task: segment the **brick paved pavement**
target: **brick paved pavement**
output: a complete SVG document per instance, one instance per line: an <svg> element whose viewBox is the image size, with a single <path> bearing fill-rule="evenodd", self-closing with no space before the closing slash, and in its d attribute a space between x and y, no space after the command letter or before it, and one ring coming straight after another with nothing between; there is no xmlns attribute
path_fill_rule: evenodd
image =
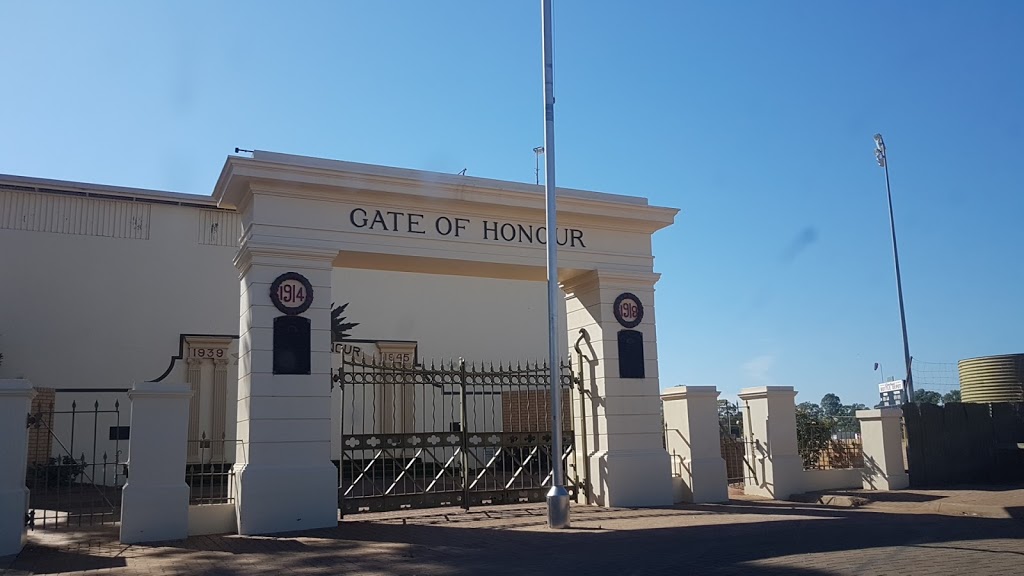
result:
<svg viewBox="0 0 1024 576"><path fill-rule="evenodd" d="M122 546L114 531L52 533L34 532L29 546L17 558L0 559L4 576L32 574L210 574L239 575L266 574L724 574L762 575L883 574L1024 574L1024 521L1018 519L963 517L866 509L827 509L817 506L738 501L724 505L635 510L574 507L571 530L553 532L546 530L543 504L462 510L426 511L357 516L340 523L339 527L275 537L206 536L158 546Z"/></svg>
<svg viewBox="0 0 1024 576"><path fill-rule="evenodd" d="M1017 485L1013 486L967 487L928 490L920 489L912 489L888 492L856 490L825 491L822 495L835 495L855 497L869 501L867 505L875 509L885 509L903 513L936 513L956 515L969 515L996 518L1024 518L1024 488Z"/></svg>

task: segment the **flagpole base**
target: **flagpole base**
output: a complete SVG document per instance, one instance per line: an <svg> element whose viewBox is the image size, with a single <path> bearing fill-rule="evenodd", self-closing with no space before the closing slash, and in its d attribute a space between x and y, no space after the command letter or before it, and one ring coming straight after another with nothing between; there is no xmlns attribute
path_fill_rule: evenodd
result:
<svg viewBox="0 0 1024 576"><path fill-rule="evenodd" d="M553 486L547 494L548 523L548 527L552 529L562 529L570 527L570 496L564 486Z"/></svg>

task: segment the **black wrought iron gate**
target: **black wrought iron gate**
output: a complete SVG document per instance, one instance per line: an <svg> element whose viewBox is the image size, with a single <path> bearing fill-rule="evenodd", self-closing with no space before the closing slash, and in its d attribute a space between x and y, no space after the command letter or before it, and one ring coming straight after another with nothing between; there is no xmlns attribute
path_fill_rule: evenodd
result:
<svg viewBox="0 0 1024 576"><path fill-rule="evenodd" d="M29 490L29 510L25 523L33 529L47 529L117 524L120 520L121 491L127 476L125 458L128 445L126 415L122 415L119 400L102 403L96 400L83 407L75 400L65 409L55 409L55 401L49 400L27 415L29 441L26 485Z"/></svg>
<svg viewBox="0 0 1024 576"><path fill-rule="evenodd" d="M339 506L341 514L442 506L463 506L543 501L552 479L550 373L547 363L477 366L458 359L412 366L367 359L360 361L347 360L332 378L341 389L339 481ZM568 490L575 497L579 484L573 457L572 404L570 397L574 379L570 365L560 366L564 431L560 456L566 465Z"/></svg>

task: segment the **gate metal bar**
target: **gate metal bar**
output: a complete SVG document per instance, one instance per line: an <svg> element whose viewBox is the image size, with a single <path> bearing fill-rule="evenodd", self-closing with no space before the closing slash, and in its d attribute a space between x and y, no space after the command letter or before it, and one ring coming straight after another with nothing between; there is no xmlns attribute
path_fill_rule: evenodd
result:
<svg viewBox="0 0 1024 576"><path fill-rule="evenodd" d="M339 476L339 507L342 513L453 505L468 509L471 505L526 501L542 501L551 482L550 388L547 364L479 365L453 360L431 363L430 367L398 365L373 358L345 361L332 379L341 389ZM574 455L572 430L566 430L560 457L568 467ZM561 365L561 387L565 398L576 381L569 365ZM571 402L563 402L565 423L571 423ZM578 470L568 488L573 495L578 494Z"/></svg>

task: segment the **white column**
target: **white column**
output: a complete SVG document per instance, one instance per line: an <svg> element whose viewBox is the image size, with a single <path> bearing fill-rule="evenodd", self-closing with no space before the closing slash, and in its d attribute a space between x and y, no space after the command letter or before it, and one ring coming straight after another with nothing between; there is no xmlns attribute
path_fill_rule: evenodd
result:
<svg viewBox="0 0 1024 576"><path fill-rule="evenodd" d="M192 390L189 384L176 384L145 382L136 384L128 394L131 401L131 412L128 466L128 479L122 490L121 524L120 541L125 544L183 539L188 536L189 487L185 482L185 473L189 416L189 406Z"/></svg>
<svg viewBox="0 0 1024 576"><path fill-rule="evenodd" d="M667 449L671 457L673 474L682 478L682 491L675 494L675 500L696 503L723 502L728 500L728 479L725 460L721 457L721 434L718 419L718 408L717 401L719 393L714 386L685 386L668 389L662 396L664 409Z"/></svg>
<svg viewBox="0 0 1024 576"><path fill-rule="evenodd" d="M902 411L899 407L857 411L856 416L860 422L865 465L863 473L863 488L867 490L897 490L909 487L909 477L905 470L901 426Z"/></svg>
<svg viewBox="0 0 1024 576"><path fill-rule="evenodd" d="M241 292L237 428L238 448L235 467L237 487L236 508L239 534L253 535L336 526L338 519L338 472L331 460L331 355L330 314L332 261L338 252L304 247L256 246L246 241L235 260L241 274ZM270 286L276 277L287 272L296 272L308 279L313 288L313 304L301 315L311 320L311 369L308 375L273 374L273 319L283 315L270 300Z"/></svg>
<svg viewBox="0 0 1024 576"><path fill-rule="evenodd" d="M745 465L752 468L754 477L746 480L745 493L777 499L785 499L792 495L803 491L803 465L797 446L795 411L795 390L788 386L768 386L744 389L738 394L743 412L744 433L747 438Z"/></svg>
<svg viewBox="0 0 1024 576"><path fill-rule="evenodd" d="M216 462L224 462L225 451L227 402L227 374L228 360L224 358L214 359L214 375L212 395L212 423L211 436L213 441L212 446L212 459ZM224 353L227 355L227 348Z"/></svg>
<svg viewBox="0 0 1024 576"><path fill-rule="evenodd" d="M28 511L29 493L25 483L27 468L28 431L26 426L32 398L35 394L30 381L18 379L0 380L0 436L3 440L3 450L0 450L0 556L14 555L20 552L26 541L26 515Z"/></svg>
<svg viewBox="0 0 1024 576"><path fill-rule="evenodd" d="M587 451L576 461L588 467L593 496L590 502L609 507L630 507L671 505L673 500L670 460L663 444L654 306L654 285L659 276L655 274L628 274L603 271L592 271L572 278L562 284L566 294L567 329L571 353L575 362L576 354L572 347L580 336L580 329L586 330L589 339L578 343L585 359L582 368L585 388L586 436L584 440L578 396L574 393L574 414L575 446L581 453L585 442ZM616 298L626 291L641 299L645 311L642 320L634 329L643 333L645 378L620 378L617 334L626 328L615 319L613 309Z"/></svg>

